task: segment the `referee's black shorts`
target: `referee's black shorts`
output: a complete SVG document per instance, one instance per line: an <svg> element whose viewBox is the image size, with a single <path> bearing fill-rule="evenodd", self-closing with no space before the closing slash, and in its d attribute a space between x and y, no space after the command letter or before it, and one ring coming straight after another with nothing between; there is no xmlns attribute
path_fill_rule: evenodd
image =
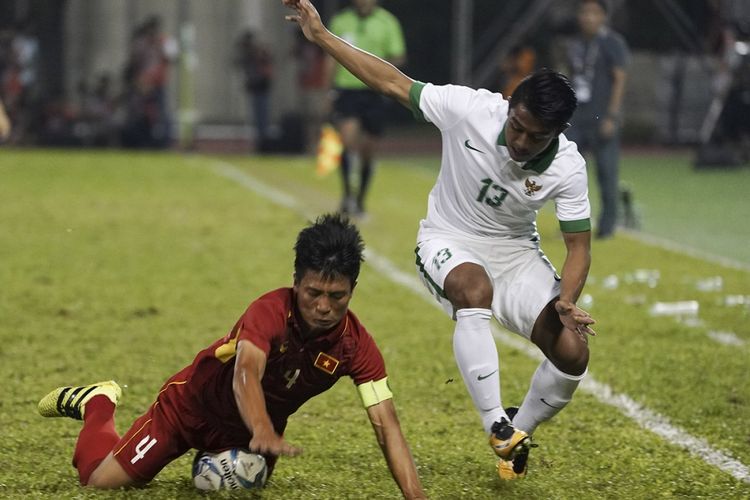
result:
<svg viewBox="0 0 750 500"><path fill-rule="evenodd" d="M386 108L387 104L384 97L380 94L368 89L355 90L337 89L337 95L333 105L333 120L336 121L348 118L358 118L363 129L368 133L374 136L380 136L384 133L386 117Z"/></svg>

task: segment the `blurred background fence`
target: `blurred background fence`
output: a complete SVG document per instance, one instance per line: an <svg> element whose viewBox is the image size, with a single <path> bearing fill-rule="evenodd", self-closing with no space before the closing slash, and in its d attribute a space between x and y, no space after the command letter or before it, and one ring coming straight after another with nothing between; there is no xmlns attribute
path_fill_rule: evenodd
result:
<svg viewBox="0 0 750 500"><path fill-rule="evenodd" d="M250 150L257 135L249 116L244 74L236 56L238 39L248 31L267 49L272 66L270 77L270 127L277 151L304 151L315 136L315 105L326 85L320 81L321 55L301 38L295 26L284 21L285 8L276 0L55 0L4 0L0 5L0 93L15 126L10 142L19 145L159 147L200 147L210 143ZM747 118L732 121L732 140L723 140L722 117L730 110L750 110L749 62L750 3L745 0L611 0L611 24L626 40L632 52L625 102L623 140L630 145L687 146L709 151L719 165L747 163ZM403 70L416 79L438 83L463 83L496 91L502 88L507 61L523 47L534 51L534 66L559 67L560 48L574 32L577 0L433 0L428 3L414 0L381 0L381 4L399 18L405 31L409 61ZM317 0L316 4L325 20L346 4L347 0ZM392 120L406 126L411 123L409 114L393 105Z"/></svg>

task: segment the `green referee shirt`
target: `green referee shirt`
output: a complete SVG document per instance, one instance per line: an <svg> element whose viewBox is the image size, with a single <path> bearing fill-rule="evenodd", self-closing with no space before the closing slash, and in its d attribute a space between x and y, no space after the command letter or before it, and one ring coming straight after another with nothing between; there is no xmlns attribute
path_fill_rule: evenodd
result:
<svg viewBox="0 0 750 500"><path fill-rule="evenodd" d="M387 60L405 55L405 44L402 30L399 22L395 16L381 7L376 7L368 17L360 17L353 8L345 9L333 17L330 23L330 31L356 47ZM344 89L365 89L366 85L340 65L337 65L333 80L333 87Z"/></svg>

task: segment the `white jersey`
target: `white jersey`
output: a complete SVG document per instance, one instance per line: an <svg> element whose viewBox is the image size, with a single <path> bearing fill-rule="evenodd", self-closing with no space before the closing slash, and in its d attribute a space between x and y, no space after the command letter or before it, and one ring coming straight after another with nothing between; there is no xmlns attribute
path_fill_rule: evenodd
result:
<svg viewBox="0 0 750 500"><path fill-rule="evenodd" d="M540 157L520 164L511 158L506 146L504 129L510 104L500 94L453 85L440 86L415 82L410 93L412 109L416 115L437 126L442 133L442 154L440 171L435 185L429 195L427 216L420 226L427 230L446 231L476 238L488 238L538 240L536 224L537 213L547 200L553 199L561 229L567 233L590 230L590 206L588 198L588 183L585 162L574 143L569 141L561 134Z"/></svg>

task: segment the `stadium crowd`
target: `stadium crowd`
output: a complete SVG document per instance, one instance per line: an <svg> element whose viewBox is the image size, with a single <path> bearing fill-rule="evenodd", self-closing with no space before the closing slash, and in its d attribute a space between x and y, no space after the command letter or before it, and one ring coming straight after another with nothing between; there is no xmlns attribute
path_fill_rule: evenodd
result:
<svg viewBox="0 0 750 500"><path fill-rule="evenodd" d="M18 145L38 144L57 146L112 146L161 148L170 146L171 126L167 90L171 65L177 53L177 43L162 32L160 17L152 16L136 27L131 34L129 49L119 85L110 73L96 74L92 81L80 78L72 95L44 95L40 83L40 44L30 23L21 23L0 31L0 96L13 127L7 142Z"/></svg>

